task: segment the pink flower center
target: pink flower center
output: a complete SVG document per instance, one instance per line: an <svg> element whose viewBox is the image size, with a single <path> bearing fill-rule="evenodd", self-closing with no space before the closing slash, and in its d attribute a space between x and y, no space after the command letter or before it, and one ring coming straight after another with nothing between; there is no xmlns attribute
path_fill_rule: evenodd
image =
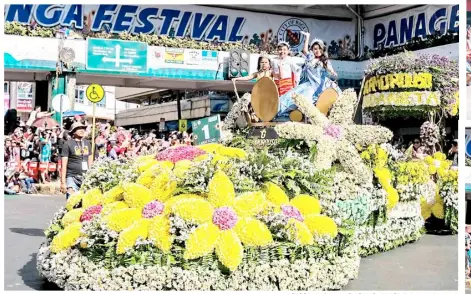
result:
<svg viewBox="0 0 471 294"><path fill-rule="evenodd" d="M330 124L324 128L324 134L331 137L338 139L342 136L342 127L337 125L331 124Z"/></svg>
<svg viewBox="0 0 471 294"><path fill-rule="evenodd" d="M233 228L236 224L238 220L237 214L235 212L232 208L228 207L222 207L217 209L216 209L213 214L213 223L219 227L219 229L223 230L227 230Z"/></svg>
<svg viewBox="0 0 471 294"><path fill-rule="evenodd" d="M305 220L299 210L295 207L290 205L282 205L281 208L284 215L302 222Z"/></svg>
<svg viewBox="0 0 471 294"><path fill-rule="evenodd" d="M100 205L96 205L88 208L84 211L80 218L80 222L88 221L92 219L95 214L100 214L102 209L102 206Z"/></svg>
<svg viewBox="0 0 471 294"><path fill-rule="evenodd" d="M162 213L164 209L164 205L162 202L155 200L145 205L144 209L143 207L142 216L145 218L152 218Z"/></svg>

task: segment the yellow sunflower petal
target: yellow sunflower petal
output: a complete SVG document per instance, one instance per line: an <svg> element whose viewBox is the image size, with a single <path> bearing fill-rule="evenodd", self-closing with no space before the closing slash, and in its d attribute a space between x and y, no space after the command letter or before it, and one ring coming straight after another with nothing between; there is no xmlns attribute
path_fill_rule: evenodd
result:
<svg viewBox="0 0 471 294"><path fill-rule="evenodd" d="M150 187L151 191L152 200L158 200L164 202L169 199L177 187L177 183L174 179L171 171L166 171L161 173L154 178Z"/></svg>
<svg viewBox="0 0 471 294"><path fill-rule="evenodd" d="M78 208L80 209L75 209L71 210L64 215L61 221L62 225L64 228L73 223L81 221L80 220L80 218L83 213L86 210L82 208Z"/></svg>
<svg viewBox="0 0 471 294"><path fill-rule="evenodd" d="M431 213L437 218L440 219L444 219L444 210L443 203L438 203L438 202L434 204L431 209Z"/></svg>
<svg viewBox="0 0 471 294"><path fill-rule="evenodd" d="M225 173L221 171L217 171L209 183L209 191L208 200L216 207L228 206L232 206L235 198L235 193L233 184L229 178Z"/></svg>
<svg viewBox="0 0 471 294"><path fill-rule="evenodd" d="M103 204L108 204L113 202L122 200L123 198L124 189L119 185L117 185L108 191L104 193L103 198Z"/></svg>
<svg viewBox="0 0 471 294"><path fill-rule="evenodd" d="M311 196L304 194L294 197L290 202L290 204L295 207L300 211L303 216L306 216L312 214L320 214L321 210L321 205L319 200Z"/></svg>
<svg viewBox="0 0 471 294"><path fill-rule="evenodd" d="M198 199L194 198L192 199L188 199L179 201L173 205L171 209L173 213L179 216L186 221L193 222L193 223L202 224L206 223L211 222L214 211L213 206L207 200L203 199Z"/></svg>
<svg viewBox="0 0 471 294"><path fill-rule="evenodd" d="M181 179L185 177L187 171L191 169L192 163L190 160L180 160L182 161L178 161L175 165L175 167L173 171L176 177Z"/></svg>
<svg viewBox="0 0 471 294"><path fill-rule="evenodd" d="M147 188L145 186L133 183L128 183L123 185L124 193L124 200L129 207L138 208L142 209L144 206L153 200L151 196L151 191Z"/></svg>
<svg viewBox="0 0 471 294"><path fill-rule="evenodd" d="M209 153L213 153L214 154L218 153L219 148L224 147L222 144L214 143L209 143L211 144L206 144L198 146L198 148Z"/></svg>
<svg viewBox="0 0 471 294"><path fill-rule="evenodd" d="M55 236L51 244L51 252L56 253L69 248L74 245L77 241L81 234L81 228L82 226L80 222L76 222L76 223L71 224L64 229Z"/></svg>
<svg viewBox="0 0 471 294"><path fill-rule="evenodd" d="M243 255L243 247L239 238L236 233L232 230L226 230L221 232L215 248L216 253L220 262L232 271L234 271L242 261Z"/></svg>
<svg viewBox="0 0 471 294"><path fill-rule="evenodd" d="M276 205L287 204L289 203L289 198L281 188L275 184L270 182L269 182L265 184L266 188L266 199L270 201Z"/></svg>
<svg viewBox="0 0 471 294"><path fill-rule="evenodd" d="M429 206L425 200L421 204L421 214L424 220L426 220L431 217L432 213L430 205Z"/></svg>
<svg viewBox="0 0 471 294"><path fill-rule="evenodd" d="M151 168L153 166L159 163L159 161L153 158L151 158L139 163L138 165L138 169L140 172L144 172Z"/></svg>
<svg viewBox="0 0 471 294"><path fill-rule="evenodd" d="M288 222L287 226L288 230L288 235L290 240L301 245L312 245L314 242L313 236L306 224L301 222L298 220L291 218Z"/></svg>
<svg viewBox="0 0 471 294"><path fill-rule="evenodd" d="M113 211L104 217L103 219L106 225L112 230L119 232L129 227L136 221L142 218L142 214L141 209L133 208L128 208L124 209Z"/></svg>
<svg viewBox="0 0 471 294"><path fill-rule="evenodd" d="M269 230L266 225L262 222L254 218L248 217L244 218L240 218L237 223L234 229L244 245L249 246L264 246L269 244L273 242L272 236Z"/></svg>
<svg viewBox="0 0 471 294"><path fill-rule="evenodd" d="M212 253L216 245L216 243L220 235L220 231L218 227L211 223L207 223L200 226L194 231L190 235L186 242L186 249L184 255L184 259L193 259L201 257L206 255Z"/></svg>
<svg viewBox="0 0 471 294"><path fill-rule="evenodd" d="M133 225L126 229L121 232L118 239L116 253L119 254L123 254L127 250L133 247L139 237L146 239L148 234L149 220L147 219L141 219L136 221Z"/></svg>
<svg viewBox="0 0 471 294"><path fill-rule="evenodd" d="M84 194L81 192L77 192L70 196L68 200L67 201L66 205L66 209L70 211L71 210L73 209L75 205L76 205L81 201L82 201Z"/></svg>
<svg viewBox="0 0 471 294"><path fill-rule="evenodd" d="M236 198L234 204L234 208L237 213L239 217L244 217L253 216L261 212L264 208L266 204L266 201L264 193L259 191L260 192L248 192L241 195Z"/></svg>
<svg viewBox="0 0 471 294"><path fill-rule="evenodd" d="M247 157L247 153L242 149L238 148L228 147L222 146L222 147L218 149L218 154L229 157L233 158L246 159Z"/></svg>
<svg viewBox="0 0 471 294"><path fill-rule="evenodd" d="M304 222L307 226L312 234L319 237L328 236L334 238L337 236L338 232L337 226L333 219L329 217L321 215L309 215L305 217Z"/></svg>
<svg viewBox="0 0 471 294"><path fill-rule="evenodd" d="M170 223L169 219L161 215L151 218L148 229L148 237L150 240L154 240L154 244L161 250L166 253L170 251L173 239L170 233Z"/></svg>
<svg viewBox="0 0 471 294"><path fill-rule="evenodd" d="M84 208L88 208L102 203L103 201L103 196L100 189L99 188L95 188L86 192L82 199L82 207Z"/></svg>
<svg viewBox="0 0 471 294"><path fill-rule="evenodd" d="M104 205L102 210L101 213L102 215L106 215L114 211L121 210L119 209L129 208L129 206L123 201L117 201L112 203L106 204Z"/></svg>
<svg viewBox="0 0 471 294"><path fill-rule="evenodd" d="M205 200L204 198L195 194L180 194L180 195L169 198L168 200L164 202L164 208L163 215L167 215L172 212L172 207L177 203L183 200L194 199L198 199Z"/></svg>

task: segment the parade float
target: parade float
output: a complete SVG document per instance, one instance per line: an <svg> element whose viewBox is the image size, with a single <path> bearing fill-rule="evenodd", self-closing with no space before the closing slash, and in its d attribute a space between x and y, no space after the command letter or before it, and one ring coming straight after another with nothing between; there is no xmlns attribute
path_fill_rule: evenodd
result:
<svg viewBox="0 0 471 294"><path fill-rule="evenodd" d="M388 250L418 239L423 232L424 218L434 217L447 219L450 226L456 225L457 192L456 173L438 150L423 160L407 160L389 144L393 133L383 126L354 124L353 116L358 104L357 94L350 88L337 97L322 94L315 107L303 96L294 96L296 122L270 123L276 113L277 107L257 107L264 103L278 103L276 99L262 99L256 84L253 92L240 97L219 127L222 136L220 142L197 146L176 146L156 155L121 161L107 160L96 162L86 176L81 192L70 197L65 207L58 211L45 231L47 240L39 249L37 267L42 276L66 290L324 290L341 289L359 274L360 256ZM420 76L402 75L394 79L413 84L425 92L414 111L439 105L447 95L433 88L434 72L430 76L419 70ZM389 107L395 98L382 98L380 105ZM273 83L267 78L262 78L257 85ZM373 82L367 80L364 88L373 89ZM252 112L263 121L252 122ZM415 98L399 94L401 103L407 98ZM384 89L384 78L376 82ZM377 75L389 74L377 68Z"/></svg>

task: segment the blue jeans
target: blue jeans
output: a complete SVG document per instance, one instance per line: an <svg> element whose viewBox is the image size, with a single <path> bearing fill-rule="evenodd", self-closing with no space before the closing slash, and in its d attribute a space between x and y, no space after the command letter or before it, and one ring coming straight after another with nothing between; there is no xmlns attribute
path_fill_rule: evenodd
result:
<svg viewBox="0 0 471 294"><path fill-rule="evenodd" d="M83 178L80 176L70 176L66 178L66 185L67 189L73 189L74 192L78 192L80 189L81 184L82 186L82 182ZM67 199L71 196L70 195L67 191L66 195L66 199Z"/></svg>
<svg viewBox="0 0 471 294"><path fill-rule="evenodd" d="M30 192L33 184L34 183L34 179L30 177L26 178L24 180L27 192Z"/></svg>

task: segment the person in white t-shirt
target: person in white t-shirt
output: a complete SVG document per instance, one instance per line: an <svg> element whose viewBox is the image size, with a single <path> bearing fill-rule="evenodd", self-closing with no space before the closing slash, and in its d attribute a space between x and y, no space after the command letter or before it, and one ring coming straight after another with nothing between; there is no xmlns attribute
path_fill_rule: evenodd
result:
<svg viewBox="0 0 471 294"><path fill-rule="evenodd" d="M283 95L292 89L298 84L299 80L299 67L295 64L290 56L289 57L290 49L288 42L280 42L278 45L278 57L274 58L272 62L272 67L274 80L278 88L279 95Z"/></svg>

